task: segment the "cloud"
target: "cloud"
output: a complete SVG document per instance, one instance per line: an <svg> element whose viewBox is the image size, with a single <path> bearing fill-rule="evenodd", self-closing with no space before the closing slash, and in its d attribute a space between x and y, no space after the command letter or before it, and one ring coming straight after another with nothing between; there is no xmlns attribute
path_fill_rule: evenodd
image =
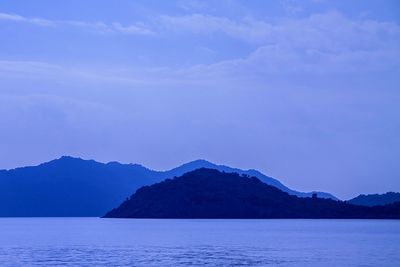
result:
<svg viewBox="0 0 400 267"><path fill-rule="evenodd" d="M225 17L220 17L203 14L194 14L183 16L163 16L153 20L151 24L139 23L124 26L117 22L111 24L99 23L89 23L81 21L50 21L42 19L24 17L12 14L0 13L0 20L17 21L23 21L48 27L52 26L67 25L102 32L116 32L127 34L147 35L165 33L163 38L170 38L172 34L188 34L205 35L222 34L249 44L254 50L247 55L208 64L200 64L183 68L172 68L156 66L152 69L139 68L120 72L121 71L86 70L72 69L39 62L32 62L4 61L0 62L0 71L12 73L34 72L44 75L47 71L51 76L63 75L95 80L104 80L123 83L146 84L182 82L205 82L204 77L213 78L210 82L226 79L260 76L264 74L309 73L319 74L336 73L357 73L395 71L400 71L400 27L397 23L365 19L351 19L336 11L297 18L283 18L272 21L255 19L251 17L235 20ZM215 48L207 45L199 45L203 47ZM227 45L230 39L225 39Z"/></svg>
<svg viewBox="0 0 400 267"><path fill-rule="evenodd" d="M85 29L103 33L119 33L145 36L166 33L166 39L171 33L180 34L188 34L204 35L223 34L229 37L260 47L270 45L274 45L282 47L290 47L302 50L317 50L324 53L329 52L360 50L397 49L400 41L400 27L397 23L365 19L351 19L336 11L332 11L325 13L313 14L307 17L296 18L288 17L272 20L263 20L247 17L235 20L230 18L205 14L193 14L181 16L172 16L164 15L151 19L148 23L140 22L124 25L118 22L109 23L66 20L49 20L41 18L31 18L9 13L0 13L0 20L29 23L45 27L67 26Z"/></svg>
<svg viewBox="0 0 400 267"><path fill-rule="evenodd" d="M160 25L169 31L182 32L189 32L195 34L209 34L222 33L228 36L240 39L245 41L258 42L265 39L265 34L267 33L269 25L263 22L254 20L250 18L244 19L240 22L234 21L224 17L219 17L201 14L194 14L179 17L169 16L160 16Z"/></svg>
<svg viewBox="0 0 400 267"><path fill-rule="evenodd" d="M21 16L16 14L4 13L0 13L0 20L7 21L28 23L40 26L47 27L67 26L72 27L89 30L102 33L117 33L137 35L150 35L155 34L145 24L140 22L124 26L117 22L109 24L102 22L91 22L68 20L51 20L40 18L33 18Z"/></svg>
<svg viewBox="0 0 400 267"><path fill-rule="evenodd" d="M199 65L180 71L185 75L194 79L202 80L207 79L231 79L250 78L266 78L262 75L278 75L299 74L306 75L327 74L331 75L340 74L373 73L392 71L399 72L400 68L400 52L396 50L389 51L385 50L367 51L348 51L339 53L323 52L316 50L296 51L288 47L282 47L275 45L268 45L259 47L245 58L228 60L206 65Z"/></svg>
<svg viewBox="0 0 400 267"><path fill-rule="evenodd" d="M125 26L123 26L119 23L113 23L112 25L114 30L115 30L122 33L130 34L149 35L153 34L154 32L149 29L142 23L137 23L133 25Z"/></svg>
<svg viewBox="0 0 400 267"><path fill-rule="evenodd" d="M204 35L221 34L249 43L255 47L253 51L248 56L224 61L208 65L195 66L191 71L195 73L236 74L248 72L273 73L301 72L328 73L368 72L373 71L398 71L400 67L400 26L395 23L364 19L352 20L336 11L332 11L327 13L317 14L302 18L287 18L272 22L257 20L253 18L245 18L241 20L232 20L228 18L197 14L178 17L163 16L162 20L165 26L176 33L187 32Z"/></svg>
<svg viewBox="0 0 400 267"><path fill-rule="evenodd" d="M0 20L12 21L17 22L23 22L35 24L41 26L54 26L55 24L54 22L49 20L38 18L29 18L25 17L15 14L4 13L0 13Z"/></svg>
<svg viewBox="0 0 400 267"><path fill-rule="evenodd" d="M251 17L246 17L240 20L234 20L224 17L220 17L201 14L195 14L183 16L161 16L160 21L163 26L171 31L180 32L188 32L196 34L209 34L222 33L230 37L257 44L290 44L303 47L318 47L334 49L346 49L354 47L366 47L384 43L388 41L392 44L397 44L400 38L400 25L390 22L382 22L371 20L351 20L335 10L327 13L317 14L302 18L284 18L273 22L261 20L257 20Z"/></svg>
<svg viewBox="0 0 400 267"><path fill-rule="evenodd" d="M138 72L133 69L129 71L122 71L118 68L110 69L110 67L103 69L101 67L93 68L81 68L61 65L37 61L12 61L0 60L0 77L19 80L33 80L38 81L42 80L60 82L80 82L100 84L106 83L110 84L141 85L150 84L154 83L153 80L139 74L133 75Z"/></svg>

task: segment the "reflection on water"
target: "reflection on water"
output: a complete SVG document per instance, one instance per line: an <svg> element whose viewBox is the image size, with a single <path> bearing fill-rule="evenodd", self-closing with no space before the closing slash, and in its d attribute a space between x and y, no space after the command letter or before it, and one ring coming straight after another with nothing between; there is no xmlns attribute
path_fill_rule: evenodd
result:
<svg viewBox="0 0 400 267"><path fill-rule="evenodd" d="M360 220L139 220L80 218L0 218L0 266L236 266L400 266L400 221Z"/></svg>

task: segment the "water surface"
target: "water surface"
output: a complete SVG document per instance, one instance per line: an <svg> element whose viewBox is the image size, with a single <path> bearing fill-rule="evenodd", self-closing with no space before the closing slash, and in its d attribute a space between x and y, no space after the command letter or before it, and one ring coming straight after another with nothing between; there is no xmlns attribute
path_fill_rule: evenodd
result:
<svg viewBox="0 0 400 267"><path fill-rule="evenodd" d="M400 222L392 220L189 220L70 218L0 218L0 266L191 266L350 266L400 266Z"/></svg>

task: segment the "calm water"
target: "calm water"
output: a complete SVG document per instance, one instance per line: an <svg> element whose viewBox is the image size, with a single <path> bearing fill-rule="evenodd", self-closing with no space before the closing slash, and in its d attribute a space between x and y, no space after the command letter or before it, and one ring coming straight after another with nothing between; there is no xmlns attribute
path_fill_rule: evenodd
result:
<svg viewBox="0 0 400 267"><path fill-rule="evenodd" d="M0 223L0 266L182 266L235 266L400 266L400 221L380 220L168 220L73 218L1 218Z"/></svg>

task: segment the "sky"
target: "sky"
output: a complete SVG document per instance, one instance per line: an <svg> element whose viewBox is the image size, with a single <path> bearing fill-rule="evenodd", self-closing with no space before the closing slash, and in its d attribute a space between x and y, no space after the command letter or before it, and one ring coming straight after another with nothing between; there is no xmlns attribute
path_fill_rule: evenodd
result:
<svg viewBox="0 0 400 267"><path fill-rule="evenodd" d="M380 193L400 190L400 2L383 0L369 1L333 1L315 0L293 1L239 1L229 0L207 1L127 1L72 0L68 1L39 0L35 1L2 0L0 7L0 170L36 164L66 155L107 162L138 163L157 170L165 170L195 159L202 159L244 169L253 168L278 179L291 188L302 191L319 190L330 192L344 200L362 193Z"/></svg>

